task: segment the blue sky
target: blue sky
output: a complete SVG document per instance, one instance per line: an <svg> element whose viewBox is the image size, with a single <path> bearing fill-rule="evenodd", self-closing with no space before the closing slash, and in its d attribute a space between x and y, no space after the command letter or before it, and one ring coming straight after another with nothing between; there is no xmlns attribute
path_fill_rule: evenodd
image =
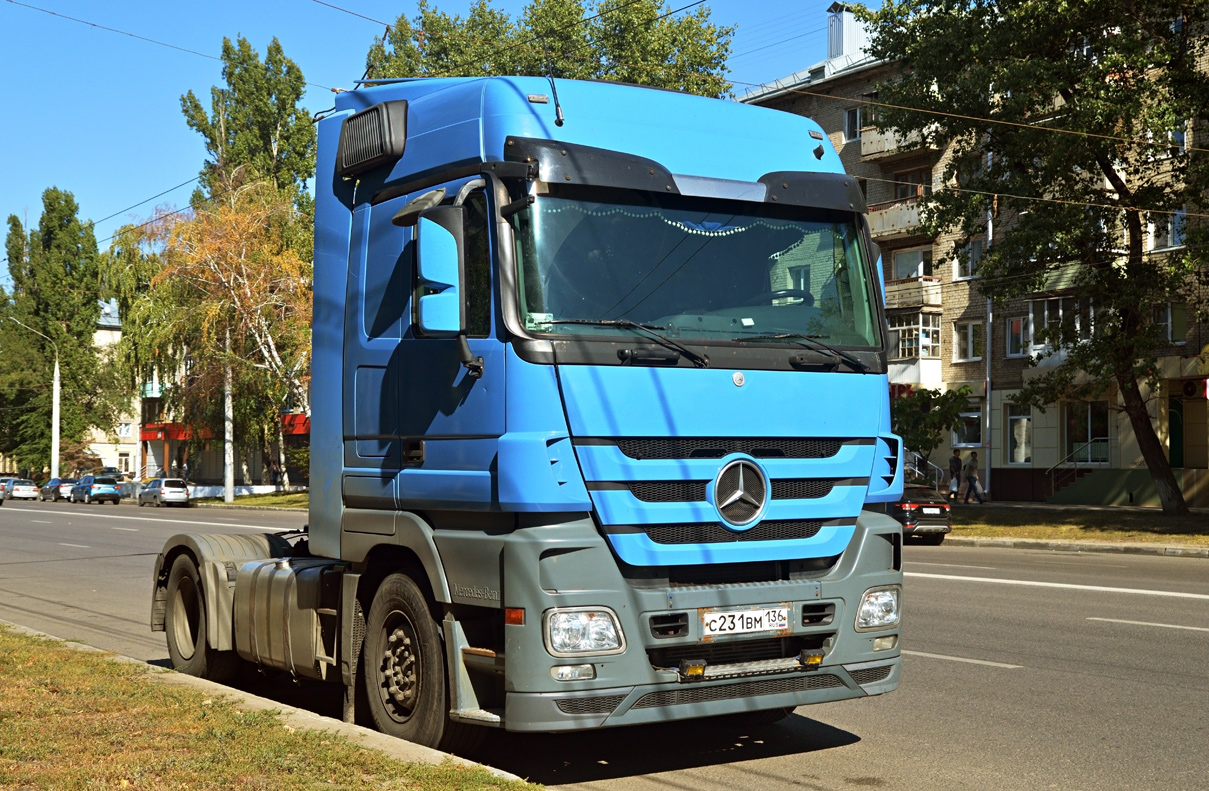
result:
<svg viewBox="0 0 1209 791"><path fill-rule="evenodd" d="M98 240L104 250L109 236L123 223L147 218L156 204L178 206L187 203L193 184L171 189L195 177L206 155L200 137L184 124L178 97L192 89L208 108L209 88L221 81L221 37L243 35L261 55L275 35L312 85L303 103L312 114L333 104L328 87L349 87L363 73L365 53L382 26L311 0L211 0L201 3L171 3L148 0L0 0L0 30L4 31L0 70L9 93L0 122L0 216L15 214L29 225L36 224L41 210L41 193L52 185L74 193L82 218L95 221ZM736 95L758 84L795 72L824 58L826 49L826 10L833 0L710 0L714 21L737 26L730 64ZM415 14L414 1L331 0L331 4L374 19L393 21L400 13ZM470 0L437 0L434 5L445 12L465 14ZM525 4L522 0L495 0L494 5L516 16ZM157 45L133 36L157 40L201 55ZM692 0L672 0L668 8L679 8ZM8 281L7 266L0 264L0 281Z"/></svg>

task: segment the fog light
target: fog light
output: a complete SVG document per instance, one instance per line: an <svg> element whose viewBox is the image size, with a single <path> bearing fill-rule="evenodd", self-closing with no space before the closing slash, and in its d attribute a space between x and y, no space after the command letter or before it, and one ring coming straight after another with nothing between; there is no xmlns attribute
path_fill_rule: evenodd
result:
<svg viewBox="0 0 1209 791"><path fill-rule="evenodd" d="M703 659L696 659L692 660L686 659L680 661L679 668L680 675L684 680L697 681L704 679L707 665L707 661Z"/></svg>
<svg viewBox="0 0 1209 791"><path fill-rule="evenodd" d="M881 651L893 649L897 646L898 639L897 635L876 637L873 642L873 651Z"/></svg>
<svg viewBox="0 0 1209 791"><path fill-rule="evenodd" d="M594 665L588 664L580 665L556 666L551 668L551 674L554 679L558 681L571 681L592 680L596 678L596 673Z"/></svg>
<svg viewBox="0 0 1209 791"><path fill-rule="evenodd" d="M868 589L865 593L858 608L855 626L857 631L867 631L892 627L899 623L901 613L899 605L901 590L899 584Z"/></svg>
<svg viewBox="0 0 1209 791"><path fill-rule="evenodd" d="M624 638L615 615L609 608L599 607L556 609L545 612L544 627L547 651L555 656L566 656L621 653L625 648Z"/></svg>
<svg viewBox="0 0 1209 791"><path fill-rule="evenodd" d="M799 655L798 660L803 666L809 669L814 669L821 666L824 656L822 652L814 652L803 650Z"/></svg>

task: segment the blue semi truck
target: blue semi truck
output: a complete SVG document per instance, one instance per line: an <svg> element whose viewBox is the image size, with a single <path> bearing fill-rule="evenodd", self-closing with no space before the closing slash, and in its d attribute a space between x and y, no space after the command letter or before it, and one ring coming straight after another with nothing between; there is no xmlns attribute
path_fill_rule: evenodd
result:
<svg viewBox="0 0 1209 791"><path fill-rule="evenodd" d="M567 731L728 714L775 721L800 705L886 693L899 685L902 569L900 525L863 506L896 500L902 492L901 442L890 429L880 254L870 238L862 193L815 122L772 110L635 86L527 78L388 80L339 94L335 111L318 123L309 526L300 534L174 536L155 565L151 628L165 631L172 662L184 672L222 680L249 664L345 685L345 716L426 745L464 750L490 727L517 731Z"/></svg>

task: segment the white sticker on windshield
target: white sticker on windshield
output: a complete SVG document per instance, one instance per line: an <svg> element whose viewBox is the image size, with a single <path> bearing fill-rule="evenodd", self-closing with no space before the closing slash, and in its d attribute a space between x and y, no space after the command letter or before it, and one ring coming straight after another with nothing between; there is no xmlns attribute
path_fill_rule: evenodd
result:
<svg viewBox="0 0 1209 791"><path fill-rule="evenodd" d="M745 317L741 318L741 322L742 326L746 327L750 327L755 325L754 319Z"/></svg>

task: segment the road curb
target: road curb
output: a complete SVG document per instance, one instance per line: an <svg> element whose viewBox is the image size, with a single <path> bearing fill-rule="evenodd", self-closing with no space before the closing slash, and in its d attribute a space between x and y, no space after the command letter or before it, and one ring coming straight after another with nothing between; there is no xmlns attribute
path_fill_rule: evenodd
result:
<svg viewBox="0 0 1209 791"><path fill-rule="evenodd" d="M982 547L1032 549L1053 551L1151 555L1167 557L1180 557L1209 558L1209 547L1198 547L1183 545L1162 545L1135 543L1113 543L1066 541L1055 541L1040 539L1018 539L959 537L950 535L945 538L945 544Z"/></svg>
<svg viewBox="0 0 1209 791"><path fill-rule="evenodd" d="M20 634L53 640L73 649L102 654L114 660L142 668L146 677L155 682L192 689L223 699L247 711L280 711L281 721L291 727L329 733L344 737L357 746L377 750L390 758L411 763L437 765L448 762L468 767L480 768L501 779L525 781L519 776L454 755L402 740L365 727L321 716L312 712L209 681L152 665L140 660L100 649L86 644L71 641L0 619L0 624Z"/></svg>

